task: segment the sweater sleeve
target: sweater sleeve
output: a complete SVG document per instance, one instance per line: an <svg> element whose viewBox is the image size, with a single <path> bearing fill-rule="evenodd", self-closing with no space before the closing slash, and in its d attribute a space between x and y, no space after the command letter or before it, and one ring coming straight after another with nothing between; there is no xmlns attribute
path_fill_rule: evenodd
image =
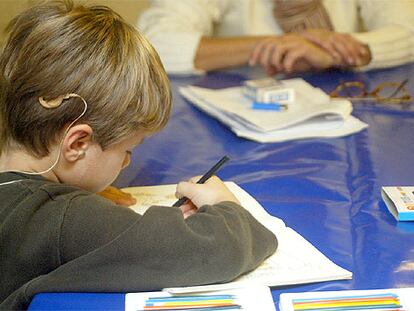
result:
<svg viewBox="0 0 414 311"><path fill-rule="evenodd" d="M68 210L62 228L62 253L65 257L63 265L48 275L47 290L72 291L136 291L160 289L164 287L195 285L224 282L229 281L257 267L263 260L274 252L277 246L277 240L274 234L258 223L252 215L243 208L231 202L225 202L212 206L204 206L195 214L185 220L179 208L152 206L142 217L127 209L116 206L94 206L87 197L81 197L74 201ZM70 276L70 284L55 284L63 280Z"/></svg>
<svg viewBox="0 0 414 311"><path fill-rule="evenodd" d="M360 0L360 13L362 21L367 31L359 33L351 34L358 40L369 45L371 51L372 57L371 63L358 69L365 70L390 67L405 64L414 61L414 1L398 0L391 1L385 0Z"/></svg>
<svg viewBox="0 0 414 311"><path fill-rule="evenodd" d="M128 208L115 205L112 202L94 194L82 194L74 197L70 202L65 214L61 229L60 250L61 263L64 264L95 250L114 240L118 236L137 221L141 216Z"/></svg>
<svg viewBox="0 0 414 311"><path fill-rule="evenodd" d="M165 68L169 74L192 74L200 72L194 68L194 60L201 36L213 36L214 24L219 22L228 5L228 0L197 0L199 1L187 0L174 1L168 0L152 0L149 9L142 14L138 22L138 27L154 46L159 54Z"/></svg>

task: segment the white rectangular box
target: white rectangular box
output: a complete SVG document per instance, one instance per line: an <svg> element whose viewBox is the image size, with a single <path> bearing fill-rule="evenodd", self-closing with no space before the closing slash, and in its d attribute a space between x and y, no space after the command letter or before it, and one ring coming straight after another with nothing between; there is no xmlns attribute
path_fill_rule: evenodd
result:
<svg viewBox="0 0 414 311"><path fill-rule="evenodd" d="M393 186L391 187L382 187L382 192L381 190L382 197L387 207L391 213L397 220L402 221L414 221L414 186Z"/></svg>
<svg viewBox="0 0 414 311"><path fill-rule="evenodd" d="M295 90L284 85L283 81L279 81L271 78L263 78L265 79L251 80L246 80L243 85L243 94L251 99L255 102L265 104L275 104L288 105L295 101Z"/></svg>

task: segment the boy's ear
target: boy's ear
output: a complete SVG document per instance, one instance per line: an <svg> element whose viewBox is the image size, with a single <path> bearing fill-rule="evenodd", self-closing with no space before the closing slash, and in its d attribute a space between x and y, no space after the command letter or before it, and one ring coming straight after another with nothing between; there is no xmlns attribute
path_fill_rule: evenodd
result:
<svg viewBox="0 0 414 311"><path fill-rule="evenodd" d="M62 146L62 156L69 162L74 162L83 158L88 150L91 146L93 144L92 137L93 130L89 125L85 124L79 124L71 127L64 138Z"/></svg>

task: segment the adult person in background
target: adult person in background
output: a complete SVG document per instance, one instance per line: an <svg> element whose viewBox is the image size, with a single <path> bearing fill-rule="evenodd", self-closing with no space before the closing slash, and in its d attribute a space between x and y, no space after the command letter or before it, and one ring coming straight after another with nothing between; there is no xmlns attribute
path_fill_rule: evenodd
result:
<svg viewBox="0 0 414 311"><path fill-rule="evenodd" d="M327 69L332 67L355 68L362 70L390 67L414 61L414 0L230 0L151 0L150 6L140 17L138 27L149 39L158 51L169 74L185 74L220 69L249 64L262 66L268 74L285 73Z"/></svg>

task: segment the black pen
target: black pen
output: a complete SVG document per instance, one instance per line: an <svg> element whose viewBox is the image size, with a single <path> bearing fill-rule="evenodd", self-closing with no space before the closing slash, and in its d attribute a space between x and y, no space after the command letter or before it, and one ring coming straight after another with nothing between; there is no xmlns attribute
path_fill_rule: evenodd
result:
<svg viewBox="0 0 414 311"><path fill-rule="evenodd" d="M225 164L230 158L227 156L225 156L220 160L207 172L197 181L197 184L202 184L204 183L218 171L224 163ZM179 207L183 204L189 199L185 197L183 197L178 200L171 206L175 207Z"/></svg>

